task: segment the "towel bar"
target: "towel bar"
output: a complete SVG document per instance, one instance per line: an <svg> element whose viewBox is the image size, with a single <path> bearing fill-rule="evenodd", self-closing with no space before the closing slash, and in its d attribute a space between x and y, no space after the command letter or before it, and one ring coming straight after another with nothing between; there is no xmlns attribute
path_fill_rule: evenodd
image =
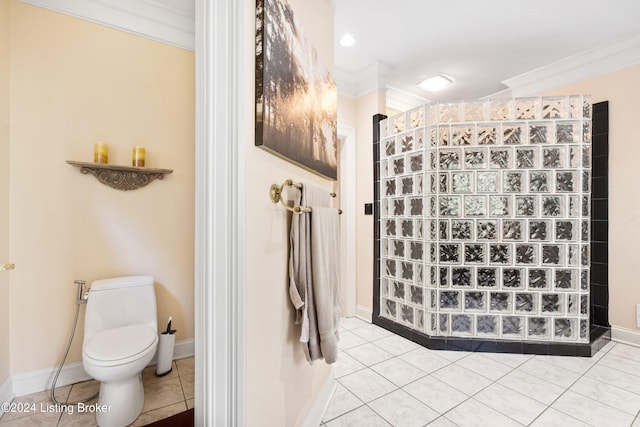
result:
<svg viewBox="0 0 640 427"><path fill-rule="evenodd" d="M272 184L270 188L270 198L273 203L281 202L286 209L291 211L296 214L308 213L313 211L310 207L294 206L292 207L286 204L282 196L283 188L289 186L294 187L298 189L302 189L302 184L297 183L290 179L286 179L281 185ZM336 194L332 191L330 195L335 198ZM338 213L341 214L342 210L338 208Z"/></svg>

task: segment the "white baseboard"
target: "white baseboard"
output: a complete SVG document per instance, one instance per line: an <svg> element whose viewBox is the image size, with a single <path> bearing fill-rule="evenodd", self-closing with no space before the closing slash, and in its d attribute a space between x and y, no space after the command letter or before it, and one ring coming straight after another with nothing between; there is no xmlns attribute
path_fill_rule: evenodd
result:
<svg viewBox="0 0 640 427"><path fill-rule="evenodd" d="M615 326L611 326L611 337L612 341L620 342L621 343L640 347L640 331L633 330Z"/></svg>
<svg viewBox="0 0 640 427"><path fill-rule="evenodd" d="M302 424L302 427L316 427L321 425L324 415L333 396L336 386L335 376L333 370L331 370L311 409L309 413Z"/></svg>
<svg viewBox="0 0 640 427"><path fill-rule="evenodd" d="M361 305L357 305L356 308L356 317L357 317L369 323L373 322L372 321L372 310L367 307L365 307Z"/></svg>
<svg viewBox="0 0 640 427"><path fill-rule="evenodd" d="M8 403L12 401L14 397L13 393L12 378L8 377L4 382L5 383L0 384L0 418L5 413L2 409L3 406L2 403Z"/></svg>
<svg viewBox="0 0 640 427"><path fill-rule="evenodd" d="M10 378L10 386L12 384L12 389L10 394L18 397L47 390L51 388L53 379L58 367L42 369L22 374L14 375ZM68 385L88 380L92 378L85 372L82 362L72 362L64 365L57 380L56 387ZM181 341L176 343L174 347L174 360L194 356L195 352L195 343L194 339ZM155 355L149 365L155 365L156 361ZM2 400L2 390L3 385L0 389L0 403Z"/></svg>

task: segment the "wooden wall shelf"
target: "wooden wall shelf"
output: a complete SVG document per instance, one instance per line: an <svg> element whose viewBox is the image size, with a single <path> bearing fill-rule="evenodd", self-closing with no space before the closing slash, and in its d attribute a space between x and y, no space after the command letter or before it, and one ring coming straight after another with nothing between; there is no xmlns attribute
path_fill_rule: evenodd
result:
<svg viewBox="0 0 640 427"><path fill-rule="evenodd" d="M82 174L92 173L100 182L112 188L125 191L138 189L145 186L156 179L162 180L166 174L170 174L174 171L170 169L160 169L102 164L67 160L66 163L79 168Z"/></svg>

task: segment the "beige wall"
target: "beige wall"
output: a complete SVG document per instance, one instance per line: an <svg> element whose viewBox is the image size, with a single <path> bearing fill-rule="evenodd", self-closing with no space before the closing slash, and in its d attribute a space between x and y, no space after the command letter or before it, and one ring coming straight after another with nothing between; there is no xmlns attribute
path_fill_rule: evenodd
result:
<svg viewBox="0 0 640 427"><path fill-rule="evenodd" d="M356 174L357 178L356 189L356 232L357 240L356 249L357 253L356 268L357 279L356 290L356 304L361 310L371 311L373 307L373 215L364 215L364 203L373 203L373 115L386 111L384 92L373 91L358 97L338 96L338 117L341 124L356 128Z"/></svg>
<svg viewBox="0 0 640 427"><path fill-rule="evenodd" d="M8 204L9 176L9 22L10 4L9 0L0 0L0 264L9 263L9 208ZM0 271L0 325L9 325L9 278L10 272ZM0 388L10 374L9 357L9 331L7 326L0 335Z"/></svg>
<svg viewBox="0 0 640 427"><path fill-rule="evenodd" d="M254 74L254 39L246 36L243 52L246 65L244 79L247 89L244 101L246 126L243 130L245 139L244 166L245 170L244 197L245 208L246 316L246 426L298 426L305 420L332 368L320 360L309 366L305 359L299 339L300 327L294 324L294 311L289 299L287 275L288 249L288 212L280 205L274 205L269 199L270 184L279 184L288 178L326 188L328 192L332 187L331 181L319 177L254 146L254 100L253 96ZM333 67L333 11L328 1L290 0L294 13L328 69ZM255 5L254 0L245 0L245 34L250 35L255 31L254 21Z"/></svg>
<svg viewBox="0 0 640 427"><path fill-rule="evenodd" d="M11 374L19 374L59 364L70 329L75 307L73 279L93 280L118 275L150 274L155 277L160 325L172 314L178 340L194 338L193 282L194 242L194 53L12 0L10 29L11 45L10 69L11 73L10 238L12 260L17 266L11 277ZM126 192L115 190L101 184L92 175L82 175L64 160L92 161L93 144L97 139L110 143L110 164L130 165L132 145L142 145L147 147L147 166L174 169L173 174L142 189ZM81 361L82 322L67 362Z"/></svg>
<svg viewBox="0 0 640 427"><path fill-rule="evenodd" d="M638 101L640 97L640 64L547 93L544 95L569 94L592 94L592 102L609 101L609 288L609 318L612 326L636 330L636 304L640 304L640 286L638 286L638 250L637 246L640 239L640 197L638 197L638 160L640 156L640 144L638 144Z"/></svg>

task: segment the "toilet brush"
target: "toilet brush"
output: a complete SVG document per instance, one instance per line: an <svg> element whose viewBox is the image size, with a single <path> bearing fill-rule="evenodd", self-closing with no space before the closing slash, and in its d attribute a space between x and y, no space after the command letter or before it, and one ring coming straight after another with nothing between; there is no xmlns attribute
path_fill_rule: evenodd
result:
<svg viewBox="0 0 640 427"><path fill-rule="evenodd" d="M164 376L171 372L172 368L172 364L175 341L175 336L176 330L171 329L172 321L171 315L168 320L166 331L159 334L158 354L155 374L158 376Z"/></svg>

